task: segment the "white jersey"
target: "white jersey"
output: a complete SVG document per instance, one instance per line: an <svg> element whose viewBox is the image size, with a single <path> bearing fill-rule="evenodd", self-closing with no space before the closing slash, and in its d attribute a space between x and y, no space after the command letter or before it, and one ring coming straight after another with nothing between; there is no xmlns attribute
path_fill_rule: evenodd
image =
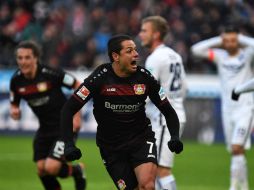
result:
<svg viewBox="0 0 254 190"><path fill-rule="evenodd" d="M246 48L241 48L236 56L230 56L226 50L222 49L212 48L212 47L221 45L222 41L221 37L216 37L206 40L200 42L191 47L192 53L196 56L206 58L216 63L220 77L221 86L222 92L221 91L223 111L233 109L233 107L239 106L254 105L253 98L251 94L245 94L240 97L239 101L232 101L231 96L232 90L238 85L248 80L253 77L251 65L254 57L254 39L239 34L238 38L240 44Z"/></svg>
<svg viewBox="0 0 254 190"><path fill-rule="evenodd" d="M231 99L232 91L239 85L253 77L252 69L251 66L254 55L254 39L240 35L239 34L238 38L241 45L245 47L240 49L238 54L234 56L230 56L226 50L222 49L212 48L212 47L221 45L222 41L221 37L217 37L202 41L194 45L191 49L193 54L199 57L207 58L214 62L217 66L220 78L221 86L222 109L223 127L225 139L228 149L231 150L232 145L239 145L244 146L247 150L250 146L250 132L252 127L253 119L253 113L254 103L253 94L251 93L242 94L237 102Z"/></svg>
<svg viewBox="0 0 254 190"><path fill-rule="evenodd" d="M254 105L253 96L252 94L245 94L240 97L239 101L235 101L231 99L232 90L238 85L252 78L253 76L251 65L252 60L254 55L254 49L250 47L246 47L248 48L241 49L238 55L233 57L228 54L228 52L222 49L211 49L211 55L214 56L213 61L217 64L218 70L220 76L220 80L222 88L222 97L223 107L225 107L231 109L232 107L239 106Z"/></svg>
<svg viewBox="0 0 254 190"><path fill-rule="evenodd" d="M160 83L160 84L168 98L172 106L175 110L178 116L180 123L185 123L186 119L185 112L183 104L185 93L185 72L180 55L170 48L162 44L155 49L148 57L146 61L145 66L153 75ZM160 113L160 112L152 103L148 102L147 109L147 115L151 120L152 126L156 127L160 125L166 125L165 119Z"/></svg>

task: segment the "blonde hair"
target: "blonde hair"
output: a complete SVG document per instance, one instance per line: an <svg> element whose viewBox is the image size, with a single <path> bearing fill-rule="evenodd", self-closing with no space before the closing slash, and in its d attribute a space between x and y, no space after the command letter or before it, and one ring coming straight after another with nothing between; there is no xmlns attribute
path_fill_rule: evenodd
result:
<svg viewBox="0 0 254 190"><path fill-rule="evenodd" d="M160 39L163 40L166 36L168 32L169 28L168 23L165 18L164 18L160 16L150 16L148 17L147 17L142 20L142 24L145 23L149 22L151 23L154 30L159 32L160 34Z"/></svg>

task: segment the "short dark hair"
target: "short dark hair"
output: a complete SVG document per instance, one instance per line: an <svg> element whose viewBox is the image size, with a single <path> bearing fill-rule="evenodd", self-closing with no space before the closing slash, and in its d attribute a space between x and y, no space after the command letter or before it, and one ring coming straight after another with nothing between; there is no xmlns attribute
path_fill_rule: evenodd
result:
<svg viewBox="0 0 254 190"><path fill-rule="evenodd" d="M230 32L239 33L240 32L239 29L240 28L235 25L228 25L224 28L223 32L226 33L232 33Z"/></svg>
<svg viewBox="0 0 254 190"><path fill-rule="evenodd" d="M110 59L111 62L113 62L113 58L112 54L113 52L119 54L122 48L122 47L121 43L126 40L131 40L133 39L129 36L124 34L118 34L120 35L116 35L112 37L111 37L107 44L108 50L108 55Z"/></svg>
<svg viewBox="0 0 254 190"><path fill-rule="evenodd" d="M21 41L16 47L15 52L15 56L16 54L18 49L23 48L27 49L31 49L33 53L33 55L39 59L41 55L41 49L39 45L34 41Z"/></svg>

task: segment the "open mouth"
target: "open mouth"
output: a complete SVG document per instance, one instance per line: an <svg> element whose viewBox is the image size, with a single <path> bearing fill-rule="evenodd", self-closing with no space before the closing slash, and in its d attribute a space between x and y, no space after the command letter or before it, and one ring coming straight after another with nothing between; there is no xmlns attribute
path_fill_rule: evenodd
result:
<svg viewBox="0 0 254 190"><path fill-rule="evenodd" d="M136 66L137 65L137 61L135 60L131 62L132 67L133 66Z"/></svg>

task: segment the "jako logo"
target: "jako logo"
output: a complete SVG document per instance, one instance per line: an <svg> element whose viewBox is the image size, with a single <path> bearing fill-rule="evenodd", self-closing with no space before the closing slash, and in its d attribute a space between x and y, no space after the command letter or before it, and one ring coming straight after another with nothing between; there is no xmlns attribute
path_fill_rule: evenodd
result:
<svg viewBox="0 0 254 190"><path fill-rule="evenodd" d="M107 90L105 91L110 92L115 92L116 90L116 88L107 88Z"/></svg>

